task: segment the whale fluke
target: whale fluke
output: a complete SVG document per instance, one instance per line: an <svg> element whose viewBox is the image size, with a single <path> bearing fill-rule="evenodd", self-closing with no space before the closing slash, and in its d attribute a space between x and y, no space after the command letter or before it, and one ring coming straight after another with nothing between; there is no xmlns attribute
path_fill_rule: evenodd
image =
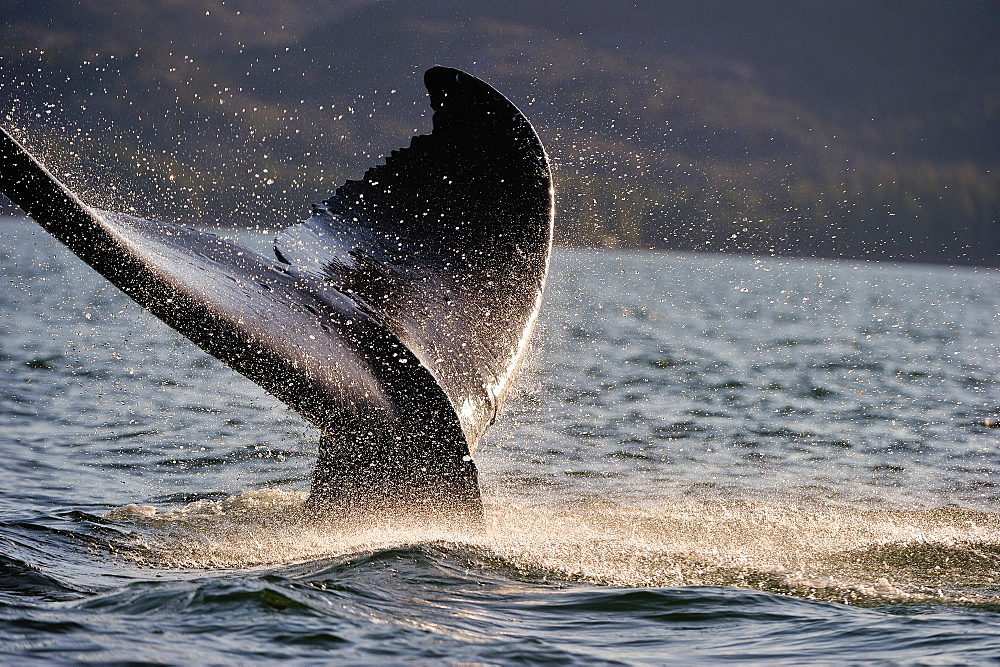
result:
<svg viewBox="0 0 1000 667"><path fill-rule="evenodd" d="M0 127L0 190L82 259L161 320L292 407L322 431L308 506L326 515L415 514L474 519L482 513L476 468L471 456L487 427L492 423L526 349L540 306L552 242L553 192L547 158L538 137L520 110L487 84L454 68L434 67L424 75L434 113L432 134L422 135L312 209L309 219L285 229L275 241L275 259L268 259L239 244L200 230L89 208Z"/></svg>

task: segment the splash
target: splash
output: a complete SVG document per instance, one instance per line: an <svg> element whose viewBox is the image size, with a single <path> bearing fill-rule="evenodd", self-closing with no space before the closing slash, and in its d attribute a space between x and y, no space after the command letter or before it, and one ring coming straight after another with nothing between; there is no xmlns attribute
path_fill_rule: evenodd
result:
<svg viewBox="0 0 1000 667"><path fill-rule="evenodd" d="M513 548L508 557L550 569L571 580L622 586L724 585L744 587L848 603L877 599L916 601L934 598L961 601L988 595L1000 557L1000 524L994 515L949 508L930 511L865 511L831 506L795 507L740 501L690 501L652 509L626 508L604 500L587 500L553 513L539 511L531 531L510 530L526 524L523 508L509 508L516 521L498 528L511 539L496 542L498 553Z"/></svg>
<svg viewBox="0 0 1000 667"><path fill-rule="evenodd" d="M307 520L301 511L306 494L266 489L242 493L219 501L205 500L163 511L147 506L127 505L110 512L108 520L132 525L132 541L118 549L123 558L139 565L164 568L205 569L270 567L431 543L446 545L466 568L501 573L518 580L557 584L571 582L630 587L663 587L687 585L734 586L852 604L935 601L984 603L995 601L1000 593L1000 516L952 507L929 510L865 510L818 504L807 507L724 499L686 500L650 508L627 507L604 499L585 498L559 506L529 506L496 498L488 501L486 526L479 530L455 530L425 523L344 525L322 524Z"/></svg>
<svg viewBox="0 0 1000 667"><path fill-rule="evenodd" d="M197 569L241 569L288 564L388 548L417 541L433 541L445 539L449 535L446 530L418 521L388 524L375 519L366 523L337 524L318 522L308 517L303 510L308 493L262 489L243 493L220 500L201 500L179 507L161 511L152 506L129 504L111 511L107 519L132 524L136 529L132 543L121 545L120 555L135 564L155 567Z"/></svg>

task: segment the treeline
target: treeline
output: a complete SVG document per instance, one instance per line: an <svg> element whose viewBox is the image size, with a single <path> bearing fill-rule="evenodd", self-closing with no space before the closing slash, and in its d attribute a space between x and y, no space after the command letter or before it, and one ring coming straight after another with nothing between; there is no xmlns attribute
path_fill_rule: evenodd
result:
<svg viewBox="0 0 1000 667"><path fill-rule="evenodd" d="M7 0L0 29L0 101L7 123L95 205L191 223L281 226L300 216L315 201L430 126L419 73L438 62L470 70L505 91L533 120L552 156L558 185L560 243L998 265L1000 196L995 150L998 94L978 79L937 94L933 105L895 104L864 119L842 95L795 94L807 77L799 71L782 79L767 60L743 62L700 52L672 53L640 39L622 39L611 20L602 35L598 1L579 3L590 34L570 34L552 3L540 2L535 10L471 9L472 2L425 3L419 12L409 3L300 1L266 5L234 1ZM695 3L687 24L739 34L724 16L704 14L706 3ZM809 53L804 42L798 60L825 63L838 53ZM762 26L789 11L788 3L771 2L772 16L757 17ZM912 72L897 62L891 76L918 75L923 63L914 61ZM655 13L662 4L646 5L648 22L675 20Z"/></svg>
<svg viewBox="0 0 1000 667"><path fill-rule="evenodd" d="M814 179L793 174L778 175L767 171L739 173L737 178L722 175L719 168L701 184L668 185L575 175L562 181L562 208L573 213L564 217L563 238L597 246L667 248L687 250L965 264L997 266L1000 255L1000 177L967 163L938 165L927 163L900 166L883 163Z"/></svg>

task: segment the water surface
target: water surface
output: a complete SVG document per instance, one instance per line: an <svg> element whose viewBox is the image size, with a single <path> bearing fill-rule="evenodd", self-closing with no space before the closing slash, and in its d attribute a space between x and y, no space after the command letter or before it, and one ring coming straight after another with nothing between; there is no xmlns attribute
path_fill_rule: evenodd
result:
<svg viewBox="0 0 1000 667"><path fill-rule="evenodd" d="M759 660L980 661L1000 658L999 430L981 426L1000 409L997 375L1000 273L992 270L684 254L560 250L530 362L501 419L476 453L487 503L487 526L467 533L444 526L316 527L297 519L319 435L286 408L148 315L27 221L3 218L0 227L0 648L9 660L225 662L274 659L371 661L436 660L494 662L587 660L612 663Z"/></svg>

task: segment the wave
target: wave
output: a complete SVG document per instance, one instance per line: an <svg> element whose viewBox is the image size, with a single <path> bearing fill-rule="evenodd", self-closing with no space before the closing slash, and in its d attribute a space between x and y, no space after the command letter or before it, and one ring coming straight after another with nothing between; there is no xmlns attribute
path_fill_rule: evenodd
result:
<svg viewBox="0 0 1000 667"><path fill-rule="evenodd" d="M79 598L80 592L44 572L38 567L20 559L0 554L0 600L6 597L15 598L31 598L43 600L59 601Z"/></svg>

